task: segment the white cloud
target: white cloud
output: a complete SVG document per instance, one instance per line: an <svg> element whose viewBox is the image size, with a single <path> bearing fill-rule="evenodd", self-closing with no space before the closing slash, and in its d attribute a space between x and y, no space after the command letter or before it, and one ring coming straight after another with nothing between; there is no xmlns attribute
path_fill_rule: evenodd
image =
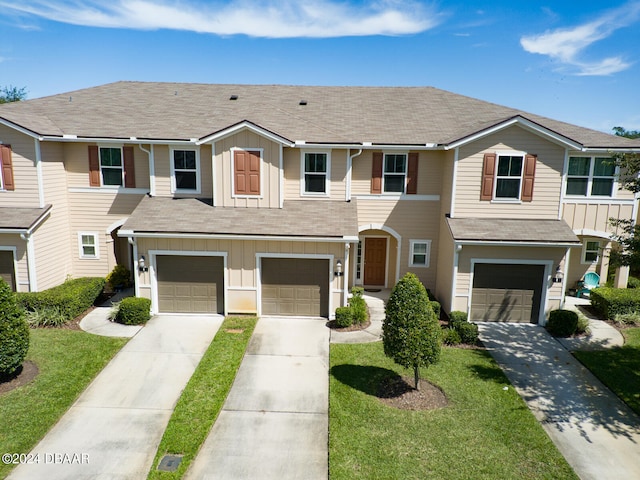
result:
<svg viewBox="0 0 640 480"><path fill-rule="evenodd" d="M275 38L313 37L318 38L350 36L415 34L432 28L440 22L440 16L435 9L417 1L406 2L391 0L381 0L368 4L351 4L338 0L238 0L207 2L200 0L115 0L110 3L97 0L25 0L11 3L0 0L0 6L15 14L35 16L59 22L84 26L149 30L164 29L183 30L220 35L232 35L241 34L254 37Z"/></svg>
<svg viewBox="0 0 640 480"><path fill-rule="evenodd" d="M593 44L610 36L617 30L637 22L640 16L640 2L631 2L619 8L606 12L593 21L578 26L547 31L541 34L528 36L523 36L519 41L526 52L546 55L573 69L575 75L610 75L624 70L630 67L630 63L624 61L619 55L595 61L582 60L582 56L587 48Z"/></svg>

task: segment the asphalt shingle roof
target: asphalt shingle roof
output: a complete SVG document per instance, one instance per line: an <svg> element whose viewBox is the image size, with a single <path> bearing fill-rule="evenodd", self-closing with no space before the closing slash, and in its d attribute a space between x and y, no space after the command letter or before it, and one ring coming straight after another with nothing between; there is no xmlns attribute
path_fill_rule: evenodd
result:
<svg viewBox="0 0 640 480"><path fill-rule="evenodd" d="M51 209L51 205L47 205L43 208L26 208L0 207L0 229L5 229L28 230L34 226Z"/></svg>
<svg viewBox="0 0 640 480"><path fill-rule="evenodd" d="M448 218L447 221L452 234L455 240L460 241L512 242L533 243L567 243L580 244L579 240L567 223L563 220L529 219L458 218Z"/></svg>
<svg viewBox="0 0 640 480"><path fill-rule="evenodd" d="M632 140L546 118L533 114L430 87L347 87L260 85L231 85L141 82L117 82L100 86L47 97L0 105L0 117L40 135L49 136L76 135L80 137L159 139L199 139L246 120L292 141L303 140L309 143L357 143L368 142L382 144L425 145L430 143L445 145L519 115L587 147L624 148L640 147L640 140Z"/></svg>

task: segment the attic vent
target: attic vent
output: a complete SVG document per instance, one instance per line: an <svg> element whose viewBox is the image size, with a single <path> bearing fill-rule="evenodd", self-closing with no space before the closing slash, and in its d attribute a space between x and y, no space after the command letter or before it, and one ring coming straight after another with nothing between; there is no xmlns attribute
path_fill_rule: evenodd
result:
<svg viewBox="0 0 640 480"><path fill-rule="evenodd" d="M232 95L231 95L229 99L230 100L234 100L234 101L238 99L238 95L234 95L236 94Z"/></svg>
<svg viewBox="0 0 640 480"><path fill-rule="evenodd" d="M174 96L178 96L178 91L176 91L178 90L174 91Z"/></svg>
<svg viewBox="0 0 640 480"><path fill-rule="evenodd" d="M308 101L303 99L299 101L299 105L303 105L301 106L307 105L308 102L306 102Z"/></svg>
<svg viewBox="0 0 640 480"><path fill-rule="evenodd" d="M72 102L72 96L69 97L69 102Z"/></svg>

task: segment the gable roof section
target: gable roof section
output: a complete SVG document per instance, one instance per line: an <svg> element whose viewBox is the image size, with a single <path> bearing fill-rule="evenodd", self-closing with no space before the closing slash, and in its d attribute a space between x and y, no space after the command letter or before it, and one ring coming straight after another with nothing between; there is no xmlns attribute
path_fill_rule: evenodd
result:
<svg viewBox="0 0 640 480"><path fill-rule="evenodd" d="M42 208L26 208L4 207L0 207L0 231L15 231L15 233L29 233L35 229L40 223L45 220L52 207L49 204Z"/></svg>
<svg viewBox="0 0 640 480"><path fill-rule="evenodd" d="M426 148L431 145L446 146L518 116L586 148L640 148L640 140L632 140L565 123L476 99L429 87L334 87L267 85L229 85L140 82L117 82L100 86L42 98L0 105L0 119L52 140L67 136L81 140L85 138L197 141L245 122L283 139L310 144L381 145L402 145Z"/></svg>

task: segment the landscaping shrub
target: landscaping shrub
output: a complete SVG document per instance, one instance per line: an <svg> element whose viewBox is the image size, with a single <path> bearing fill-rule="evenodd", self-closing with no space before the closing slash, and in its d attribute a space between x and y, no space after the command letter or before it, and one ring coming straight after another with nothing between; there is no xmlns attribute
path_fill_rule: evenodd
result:
<svg viewBox="0 0 640 480"><path fill-rule="evenodd" d="M459 335L462 343L471 345L475 345L477 342L479 334L478 326L476 324L467 322L456 322L454 329Z"/></svg>
<svg viewBox="0 0 640 480"><path fill-rule="evenodd" d="M588 333L590 331L589 328L589 322L588 318L583 315L579 313L578 316L578 322L577 327L575 333L578 334Z"/></svg>
<svg viewBox="0 0 640 480"><path fill-rule="evenodd" d="M579 319L578 315L575 311L558 309L559 310L552 310L549 315L549 319L546 325L546 328L551 335L559 337L567 337L573 335L576 331Z"/></svg>
<svg viewBox="0 0 640 480"><path fill-rule="evenodd" d="M138 325L146 323L150 317L151 300L146 298L134 297L127 297L122 300L119 305L115 321L127 325Z"/></svg>
<svg viewBox="0 0 640 480"><path fill-rule="evenodd" d="M640 326L640 312L635 311L621 314L616 314L614 318L615 323L621 326Z"/></svg>
<svg viewBox="0 0 640 480"><path fill-rule="evenodd" d="M452 311L449 315L449 320L450 324L453 324L459 322L467 322L468 316L466 312L460 311Z"/></svg>
<svg viewBox="0 0 640 480"><path fill-rule="evenodd" d="M605 287L599 287L592 290L590 294L591 304L601 315L610 320L614 320L616 315L621 314L626 314L631 312L640 311L640 289L621 289Z"/></svg>
<svg viewBox="0 0 640 480"><path fill-rule="evenodd" d="M352 323L359 324L366 323L367 319L367 308L366 303L363 297L364 288L360 287L353 287L351 291L352 295L349 299L349 307L351 308L352 318Z"/></svg>
<svg viewBox="0 0 640 480"><path fill-rule="evenodd" d="M57 307L44 307L35 310L26 312L26 318L27 322L31 328L44 327L59 327L67 323L68 320L63 312Z"/></svg>
<svg viewBox="0 0 640 480"><path fill-rule="evenodd" d="M443 328L443 343L447 345L457 345L461 343L461 338L459 334L455 329L449 328Z"/></svg>
<svg viewBox="0 0 640 480"><path fill-rule="evenodd" d="M105 279L97 277L84 277L66 281L62 284L47 290L39 292L24 292L16 294L17 301L27 311L33 311L51 308L57 308L67 321L76 317L92 306L102 291L105 284Z"/></svg>
<svg viewBox="0 0 640 480"><path fill-rule="evenodd" d="M353 323L353 313L352 309L348 306L343 306L345 307L340 307L336 308L335 315L335 321L337 326L343 328L351 326Z"/></svg>
<svg viewBox="0 0 640 480"><path fill-rule="evenodd" d="M633 289L640 288L640 278L630 276L628 280L627 287L628 288Z"/></svg>
<svg viewBox="0 0 640 480"><path fill-rule="evenodd" d="M441 314L441 305L439 302L435 301L430 301L431 306L437 318L439 319Z"/></svg>
<svg viewBox="0 0 640 480"><path fill-rule="evenodd" d="M130 270L123 265L116 265L112 271L106 276L106 281L112 289L121 288L127 288L131 286L131 274Z"/></svg>
<svg viewBox="0 0 640 480"><path fill-rule="evenodd" d="M29 328L24 316L24 312L17 303L15 295L7 283L2 279L0 279L0 378L5 378L14 374L22 364L29 348Z"/></svg>

